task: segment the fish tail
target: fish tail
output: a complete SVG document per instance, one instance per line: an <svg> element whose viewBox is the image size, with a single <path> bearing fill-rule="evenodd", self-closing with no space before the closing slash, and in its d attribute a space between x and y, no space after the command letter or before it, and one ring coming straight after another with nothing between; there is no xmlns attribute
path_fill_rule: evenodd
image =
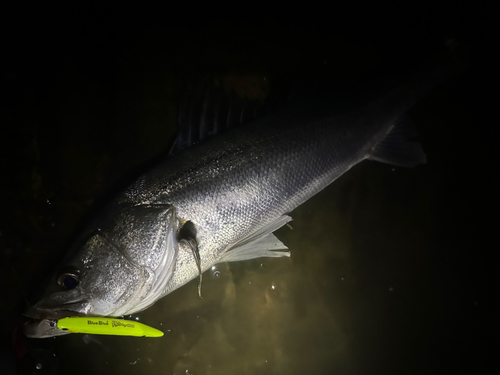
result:
<svg viewBox="0 0 500 375"><path fill-rule="evenodd" d="M457 41L451 39L446 42L448 49L446 53L426 62L417 74L389 95L389 100L384 101L394 112L403 114L428 92L441 83L463 72L467 65L467 61ZM419 142L414 139L419 135L415 125L407 116L403 115L394 120L394 124L390 126L380 140L369 152L368 159L403 167L413 167L426 162L426 156Z"/></svg>

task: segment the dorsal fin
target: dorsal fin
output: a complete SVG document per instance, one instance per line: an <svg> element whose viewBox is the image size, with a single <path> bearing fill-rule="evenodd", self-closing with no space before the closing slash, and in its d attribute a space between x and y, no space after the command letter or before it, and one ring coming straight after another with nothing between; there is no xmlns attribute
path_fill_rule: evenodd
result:
<svg viewBox="0 0 500 375"><path fill-rule="evenodd" d="M225 76L206 75L200 76L192 75L183 86L183 91L180 98L177 120L177 135L170 150L170 155L229 128L243 124L261 115L264 111L266 93L262 92L256 96L253 83L254 77L247 78L249 92L245 94L245 88L241 89L241 84L235 88L234 79L229 79ZM239 77L238 83L245 82L246 77Z"/></svg>

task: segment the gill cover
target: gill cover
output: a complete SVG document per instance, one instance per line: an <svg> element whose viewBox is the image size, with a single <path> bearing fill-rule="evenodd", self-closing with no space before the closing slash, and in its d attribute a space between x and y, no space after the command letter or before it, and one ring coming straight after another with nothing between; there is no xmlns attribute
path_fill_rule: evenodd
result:
<svg viewBox="0 0 500 375"><path fill-rule="evenodd" d="M177 253L177 242L176 237L178 222L175 209L169 205L139 205L122 210L115 214L105 230L101 230L99 234L112 246L115 253L119 254L120 259L124 260L137 271L133 274L133 285L129 285L134 291L123 291L127 296L125 303L116 304L116 310L109 314L103 315L119 316L133 313L147 308L162 296L168 281L172 275ZM112 277L115 283L127 286L127 280L120 277ZM116 288L121 289L118 285Z"/></svg>

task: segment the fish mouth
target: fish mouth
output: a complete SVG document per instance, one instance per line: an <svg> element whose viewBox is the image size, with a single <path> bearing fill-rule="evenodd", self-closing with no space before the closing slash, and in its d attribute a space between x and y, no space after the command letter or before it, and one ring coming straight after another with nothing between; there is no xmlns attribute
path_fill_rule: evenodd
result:
<svg viewBox="0 0 500 375"><path fill-rule="evenodd" d="M58 320L66 317L81 316L86 316L87 314L70 310L65 310L63 309L59 310L55 310L33 307L31 307L24 311L22 315L32 320L42 320L46 319L51 320Z"/></svg>
<svg viewBox="0 0 500 375"><path fill-rule="evenodd" d="M71 302L62 304L58 306L38 306L38 304L32 307L27 308L22 315L28 318L35 320L44 320L42 319L58 320L66 317L77 316L86 316L89 309L90 304L87 299L81 299Z"/></svg>
<svg viewBox="0 0 500 375"><path fill-rule="evenodd" d="M68 303L56 308L42 307L35 306L27 308L22 315L28 318L23 327L24 334L28 337L33 338L46 338L68 334L68 333L57 328L56 321L67 317L82 316L86 316L86 313L81 312L81 307L89 305L87 301L82 300L77 302ZM72 307L80 307L80 309L73 310Z"/></svg>

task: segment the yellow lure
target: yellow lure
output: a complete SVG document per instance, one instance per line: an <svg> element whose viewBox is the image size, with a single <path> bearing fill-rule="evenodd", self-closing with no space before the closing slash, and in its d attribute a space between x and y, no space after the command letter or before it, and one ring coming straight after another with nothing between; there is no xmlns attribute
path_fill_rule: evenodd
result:
<svg viewBox="0 0 500 375"><path fill-rule="evenodd" d="M98 334L105 335L127 336L144 337L162 337L164 333L156 329L135 321L126 320L102 317L70 317L57 320L57 327L61 330L72 333Z"/></svg>

